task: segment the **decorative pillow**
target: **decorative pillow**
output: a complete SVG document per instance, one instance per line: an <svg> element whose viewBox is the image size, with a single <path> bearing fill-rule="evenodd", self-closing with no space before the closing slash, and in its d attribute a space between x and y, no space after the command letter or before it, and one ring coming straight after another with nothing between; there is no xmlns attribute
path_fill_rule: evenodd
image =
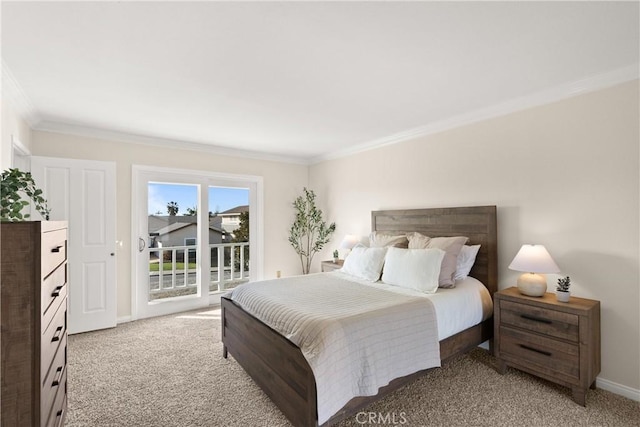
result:
<svg viewBox="0 0 640 427"><path fill-rule="evenodd" d="M468 238L463 236L458 236L454 237L439 237L431 238L428 244L428 248L438 248L444 250L446 253L442 262L439 280L439 286L445 288L450 288L455 286L455 282L454 278L456 270L458 256L463 246L467 242Z"/></svg>
<svg viewBox="0 0 640 427"><path fill-rule="evenodd" d="M426 293L435 293L438 287L440 270L445 251L438 249L405 249L390 247L386 254L382 279L384 283L417 290Z"/></svg>
<svg viewBox="0 0 640 427"><path fill-rule="evenodd" d="M407 248L407 237L404 235L393 235L374 231L369 234L369 246L373 248L374 247L393 247L391 246Z"/></svg>
<svg viewBox="0 0 640 427"><path fill-rule="evenodd" d="M466 278L469 274L475 262L476 257L479 251L481 245L464 245L461 250L458 256L457 261L456 272L454 278L456 280L462 280Z"/></svg>
<svg viewBox="0 0 640 427"><path fill-rule="evenodd" d="M420 233L417 232L407 233L407 238L409 242L407 247L410 249L424 249L428 248L428 244L431 238Z"/></svg>
<svg viewBox="0 0 640 427"><path fill-rule="evenodd" d="M362 247L354 247L345 260L343 266L339 271L362 279L374 282L379 280L384 262L386 252L388 248L369 248L361 246Z"/></svg>

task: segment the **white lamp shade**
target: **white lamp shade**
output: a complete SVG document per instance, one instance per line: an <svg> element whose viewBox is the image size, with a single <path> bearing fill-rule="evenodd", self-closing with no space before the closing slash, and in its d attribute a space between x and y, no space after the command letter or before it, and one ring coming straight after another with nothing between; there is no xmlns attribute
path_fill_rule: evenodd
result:
<svg viewBox="0 0 640 427"><path fill-rule="evenodd" d="M517 271L533 273L556 273L560 271L559 268L543 245L524 244L520 249L509 266L508 268Z"/></svg>
<svg viewBox="0 0 640 427"><path fill-rule="evenodd" d="M343 239L340 245L341 250L342 249L351 249L357 244L360 242L360 238L358 236L354 235L346 235Z"/></svg>

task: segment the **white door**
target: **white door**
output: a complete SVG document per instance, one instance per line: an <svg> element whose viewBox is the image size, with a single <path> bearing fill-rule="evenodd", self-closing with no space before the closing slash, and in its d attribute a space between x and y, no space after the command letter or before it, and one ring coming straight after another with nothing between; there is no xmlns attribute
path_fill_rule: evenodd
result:
<svg viewBox="0 0 640 427"><path fill-rule="evenodd" d="M50 220L68 220L69 240L68 262L69 270L69 333L77 333L106 328L115 327L117 318L116 295L116 265L115 250L116 242L115 225L116 207L115 184L115 162L107 162L33 156L31 160L31 171L35 181L42 188L51 210Z"/></svg>

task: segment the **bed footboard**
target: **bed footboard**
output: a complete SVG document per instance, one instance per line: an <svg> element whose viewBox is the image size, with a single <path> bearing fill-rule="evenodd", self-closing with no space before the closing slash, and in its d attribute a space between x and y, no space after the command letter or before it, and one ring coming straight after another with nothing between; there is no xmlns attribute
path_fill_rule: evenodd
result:
<svg viewBox="0 0 640 427"><path fill-rule="evenodd" d="M227 357L228 351L235 359L295 426L317 426L317 404L315 380L311 369L298 347L236 305L232 300L221 297L223 357Z"/></svg>

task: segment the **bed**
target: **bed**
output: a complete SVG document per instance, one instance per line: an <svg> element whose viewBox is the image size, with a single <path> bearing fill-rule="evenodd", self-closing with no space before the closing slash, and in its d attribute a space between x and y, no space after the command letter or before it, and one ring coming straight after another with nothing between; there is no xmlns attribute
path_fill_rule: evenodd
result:
<svg viewBox="0 0 640 427"><path fill-rule="evenodd" d="M318 426L318 406L316 390L316 379L310 366L300 348L245 310L228 297L222 297L222 337L224 358L230 353L295 426ZM481 282L492 296L497 289L497 238L495 206L373 211L371 218L372 231L394 234L417 232L431 237L448 236L467 236L469 245L481 244L470 275ZM442 362L465 352L481 343L491 339L493 330L492 319L488 319L446 338L439 342L439 356ZM389 384L379 389L376 395L353 398L321 425L330 425L355 414L363 408L424 374L426 369L391 380Z"/></svg>

